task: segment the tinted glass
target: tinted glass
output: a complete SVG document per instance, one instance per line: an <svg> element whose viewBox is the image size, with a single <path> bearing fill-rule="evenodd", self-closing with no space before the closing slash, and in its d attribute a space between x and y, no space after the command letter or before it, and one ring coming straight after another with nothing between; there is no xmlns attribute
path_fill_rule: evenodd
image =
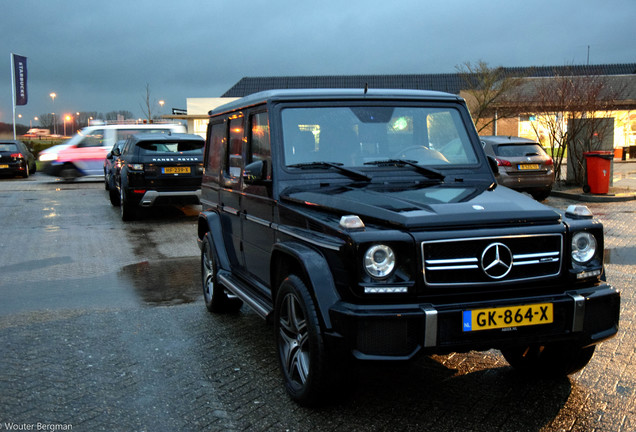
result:
<svg viewBox="0 0 636 432"><path fill-rule="evenodd" d="M409 106L335 106L329 107L287 108L282 111L282 119L285 161L287 166L320 161L338 163L348 166L362 166L367 162L391 159L407 159L423 165L455 165L477 163L477 158L466 132L466 128L458 111L450 108L440 108Z"/></svg>
<svg viewBox="0 0 636 432"><path fill-rule="evenodd" d="M5 152L17 152L18 150L18 148L16 144L8 143L0 143L0 151Z"/></svg>
<svg viewBox="0 0 636 432"><path fill-rule="evenodd" d="M497 156L508 157L519 157L542 156L546 154L542 147L538 144L507 144L505 145L499 145L495 147L494 151Z"/></svg>
<svg viewBox="0 0 636 432"><path fill-rule="evenodd" d="M204 141L180 141L170 142L166 141L156 142L145 141L137 144L141 151L141 155L147 155L164 154L183 155L202 154L204 145Z"/></svg>

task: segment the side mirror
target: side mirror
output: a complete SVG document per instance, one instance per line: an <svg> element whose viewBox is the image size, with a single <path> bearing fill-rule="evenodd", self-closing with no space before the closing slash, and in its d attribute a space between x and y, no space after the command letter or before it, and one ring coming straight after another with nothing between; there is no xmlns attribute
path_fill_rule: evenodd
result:
<svg viewBox="0 0 636 432"><path fill-rule="evenodd" d="M121 150L120 152L119 148L114 148L110 154L109 152L110 157L115 156L119 157L121 154Z"/></svg>
<svg viewBox="0 0 636 432"><path fill-rule="evenodd" d="M106 159L112 159L113 155L112 152L108 152L106 156Z"/></svg>
<svg viewBox="0 0 636 432"><path fill-rule="evenodd" d="M244 168L243 173L243 179L246 184L256 185L263 184L268 180L267 175L268 169L266 160L259 160L249 164Z"/></svg>
<svg viewBox="0 0 636 432"><path fill-rule="evenodd" d="M497 176L499 175L499 166L497 160L492 156L487 156L490 167L494 175Z"/></svg>

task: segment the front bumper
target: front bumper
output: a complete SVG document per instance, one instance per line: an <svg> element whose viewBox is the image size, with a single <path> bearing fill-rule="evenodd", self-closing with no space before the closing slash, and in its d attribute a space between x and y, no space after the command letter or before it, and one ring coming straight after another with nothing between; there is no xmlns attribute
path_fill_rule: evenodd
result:
<svg viewBox="0 0 636 432"><path fill-rule="evenodd" d="M441 304L358 305L340 302L330 310L333 329L329 334L334 342L352 353L356 358L366 360L407 360L422 352L430 354L495 349L533 344L543 344L569 341L585 346L594 345L617 334L619 322L620 293L609 285L604 284L596 287L571 291L558 295L523 298L516 298L481 303ZM462 311L509 306L517 306L552 302L554 310L554 321L550 324L475 331L463 331Z"/></svg>

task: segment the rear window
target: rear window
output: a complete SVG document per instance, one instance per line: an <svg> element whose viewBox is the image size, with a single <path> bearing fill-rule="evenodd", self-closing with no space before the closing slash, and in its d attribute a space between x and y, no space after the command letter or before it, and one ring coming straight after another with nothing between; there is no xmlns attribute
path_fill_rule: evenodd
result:
<svg viewBox="0 0 636 432"><path fill-rule="evenodd" d="M542 147L538 144L506 144L504 145L500 145L495 148L495 153L497 156L508 157L519 157L540 156L546 154Z"/></svg>
<svg viewBox="0 0 636 432"><path fill-rule="evenodd" d="M204 141L183 141L167 142L169 141L155 142L147 141L138 143L137 145L140 149L142 154L148 155L165 154L192 154L197 155L203 153Z"/></svg>
<svg viewBox="0 0 636 432"><path fill-rule="evenodd" d="M18 151L18 149L16 144L8 144L0 143L0 151L7 152L14 152Z"/></svg>
<svg viewBox="0 0 636 432"><path fill-rule="evenodd" d="M165 128L150 129L150 128L132 128L128 129L116 129L116 140L125 140L130 136L135 134L146 133L153 133L162 134L171 133L172 131L171 129Z"/></svg>

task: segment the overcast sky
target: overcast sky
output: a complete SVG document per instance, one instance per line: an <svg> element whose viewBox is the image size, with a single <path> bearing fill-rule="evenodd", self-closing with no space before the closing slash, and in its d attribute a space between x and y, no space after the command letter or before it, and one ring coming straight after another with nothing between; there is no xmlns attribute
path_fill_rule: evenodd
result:
<svg viewBox="0 0 636 432"><path fill-rule="evenodd" d="M382 1L336 0L170 1L0 0L0 122L12 123L10 52L26 56L28 68L28 105L16 107L23 117L19 123L29 124L29 119L44 113L128 110L141 118L147 83L153 101L165 100L164 115L172 108L186 108L186 97L218 97L245 76L386 74L453 73L461 63L483 60L491 66L540 66L585 64L590 46L590 64L636 63L636 0L543 0L523 1L501 0L406 0ZM54 103L49 96L51 92L58 94Z"/></svg>

